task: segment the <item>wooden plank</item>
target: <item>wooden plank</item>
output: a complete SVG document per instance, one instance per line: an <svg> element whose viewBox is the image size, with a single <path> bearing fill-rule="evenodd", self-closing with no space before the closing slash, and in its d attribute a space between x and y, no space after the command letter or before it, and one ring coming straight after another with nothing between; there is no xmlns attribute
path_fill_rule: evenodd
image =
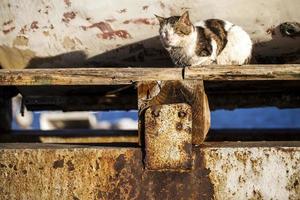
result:
<svg viewBox="0 0 300 200"><path fill-rule="evenodd" d="M208 66L196 67L189 67L185 69L184 78L187 79L192 79L215 80L300 80L300 64L284 64L282 65L253 65L231 66L224 65L222 66L218 65L212 66L214 65Z"/></svg>
<svg viewBox="0 0 300 200"><path fill-rule="evenodd" d="M57 69L35 69L13 70L0 69L0 85L4 86L11 85L21 86L56 85L118 85L131 84L138 81L171 80L195 79L198 80L275 80L300 80L300 64L285 64L283 65L255 65L233 66L213 66L189 67L184 70L181 68L119 68L79 68Z"/></svg>
<svg viewBox="0 0 300 200"><path fill-rule="evenodd" d="M139 118L139 135L143 136L145 125L144 126L145 121L143 117L146 109L151 106L156 106L165 104L180 103L186 103L192 106L192 117L193 119L192 126L193 144L201 144L204 140L210 126L210 114L207 97L205 93L203 85L203 81L186 80L182 81L164 81L159 83L157 82L143 82L139 83L138 90L138 96Z"/></svg>
<svg viewBox="0 0 300 200"><path fill-rule="evenodd" d="M0 85L15 85L19 86L32 85L118 85L131 84L137 81L152 80L182 80L182 69L178 68L69 68L67 69L36 69L14 70L0 70Z"/></svg>

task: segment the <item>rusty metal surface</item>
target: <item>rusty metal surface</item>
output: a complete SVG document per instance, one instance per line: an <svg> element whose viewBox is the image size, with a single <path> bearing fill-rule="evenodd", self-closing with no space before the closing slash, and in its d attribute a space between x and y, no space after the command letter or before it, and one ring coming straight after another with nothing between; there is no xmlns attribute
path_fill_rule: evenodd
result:
<svg viewBox="0 0 300 200"><path fill-rule="evenodd" d="M300 175L299 171L300 159L300 142L263 142L253 143L235 142L227 143L221 142L219 143L206 143L194 149L194 169L188 172L162 171L153 171L145 170L142 163L142 154L140 148L107 148L91 146L42 145L34 144L0 144L0 199L33 199L142 199L168 199L172 200L181 199L215 199L219 200L226 199L278 199L282 200L289 199L299 199L300 185Z"/></svg>
<svg viewBox="0 0 300 200"><path fill-rule="evenodd" d="M279 28L281 23L299 21L299 13L300 5L297 0L291 0L287 2L276 0L269 1L261 0L252 1L246 0L210 0L189 0L185 1L175 0L142 0L138 1L124 0L111 1L107 0L91 0L87 3L73 0L49 0L39 1L11 0L1 0L0 5L0 63L3 68L22 68L29 67L33 68L102 65L119 65L146 66L150 64L154 66L171 64L166 53L163 49L158 38L158 23L155 19L154 14L165 16L182 14L184 10L189 10L192 22L210 18L221 18L242 26L250 35L255 44L255 57L258 61L273 62L297 62L297 55L299 55L299 48L300 38L284 34ZM247 12L247 17L240 15Z"/></svg>
<svg viewBox="0 0 300 200"><path fill-rule="evenodd" d="M147 109L145 113L145 149L146 155L145 160L146 168L153 170L167 170L171 169L178 170L186 170L191 169L192 165L192 112L191 107L187 104L182 103L180 104L173 104L157 106L153 106Z"/></svg>

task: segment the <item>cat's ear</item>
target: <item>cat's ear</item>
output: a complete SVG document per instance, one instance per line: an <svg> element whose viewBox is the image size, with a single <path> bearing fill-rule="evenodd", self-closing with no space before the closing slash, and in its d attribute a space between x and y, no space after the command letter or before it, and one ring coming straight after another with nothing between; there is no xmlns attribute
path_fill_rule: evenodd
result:
<svg viewBox="0 0 300 200"><path fill-rule="evenodd" d="M161 25L165 20L165 18L157 15L155 13L155 16L158 20Z"/></svg>
<svg viewBox="0 0 300 200"><path fill-rule="evenodd" d="M191 25L191 22L189 18L189 12L187 11L185 11L181 16L179 20L181 22L187 25Z"/></svg>

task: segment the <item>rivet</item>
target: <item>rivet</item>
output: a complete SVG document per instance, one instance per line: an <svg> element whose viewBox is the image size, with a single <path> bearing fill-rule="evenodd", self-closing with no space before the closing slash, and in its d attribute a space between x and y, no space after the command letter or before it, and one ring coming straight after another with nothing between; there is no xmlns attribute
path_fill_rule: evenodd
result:
<svg viewBox="0 0 300 200"><path fill-rule="evenodd" d="M178 117L183 118L186 116L186 112L182 111L179 111L178 113Z"/></svg>
<svg viewBox="0 0 300 200"><path fill-rule="evenodd" d="M159 117L159 109L155 109L152 111L152 115L155 117Z"/></svg>
<svg viewBox="0 0 300 200"><path fill-rule="evenodd" d="M182 131L183 127L182 123L178 122L176 125L176 129L180 131L181 129Z"/></svg>

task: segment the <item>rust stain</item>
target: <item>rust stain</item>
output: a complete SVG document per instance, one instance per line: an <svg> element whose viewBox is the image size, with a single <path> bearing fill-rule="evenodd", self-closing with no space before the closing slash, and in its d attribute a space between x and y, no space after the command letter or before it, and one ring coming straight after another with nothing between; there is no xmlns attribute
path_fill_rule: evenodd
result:
<svg viewBox="0 0 300 200"><path fill-rule="evenodd" d="M110 19L105 19L105 21L111 23L116 21L116 19L112 18Z"/></svg>
<svg viewBox="0 0 300 200"><path fill-rule="evenodd" d="M62 21L68 23L76 17L76 16L75 12L71 11L73 12L67 12L63 14L64 19L63 17L62 20Z"/></svg>
<svg viewBox="0 0 300 200"><path fill-rule="evenodd" d="M5 26L10 24L14 21L12 20L10 20L5 22L4 21L3 26Z"/></svg>
<svg viewBox="0 0 300 200"><path fill-rule="evenodd" d="M236 158L239 162L243 163L243 164L245 167L249 159L250 155L248 155L252 152L247 152L249 153L245 152L235 151L234 154Z"/></svg>
<svg viewBox="0 0 300 200"><path fill-rule="evenodd" d="M29 39L27 37L23 36L18 36L14 39L13 44L15 46L27 46L29 41Z"/></svg>
<svg viewBox="0 0 300 200"><path fill-rule="evenodd" d="M15 29L15 27L11 27L11 28L3 30L3 32L4 34L8 34L9 33Z"/></svg>
<svg viewBox="0 0 300 200"><path fill-rule="evenodd" d="M30 26L31 29L38 29L39 28L38 23L38 21L33 21Z"/></svg>
<svg viewBox="0 0 300 200"><path fill-rule="evenodd" d="M61 168L63 168L64 164L64 159L60 159L62 160L58 160L54 161L53 166L54 169Z"/></svg>
<svg viewBox="0 0 300 200"><path fill-rule="evenodd" d="M252 191L253 195L250 199L249 197L249 200L263 200L264 199L260 191L258 190L253 189L255 190Z"/></svg>
<svg viewBox="0 0 300 200"><path fill-rule="evenodd" d="M143 10L147 10L149 7L150 6L146 5L142 7Z"/></svg>
<svg viewBox="0 0 300 200"><path fill-rule="evenodd" d="M49 36L49 32L47 31L43 31L43 33L45 36Z"/></svg>
<svg viewBox="0 0 300 200"><path fill-rule="evenodd" d="M68 167L68 171L71 171L75 170L74 164L73 164L71 160L68 160L67 163L66 163Z"/></svg>
<svg viewBox="0 0 300 200"><path fill-rule="evenodd" d="M159 105L159 113L157 107L158 106L152 106L146 110L145 115L145 138L146 156L145 158L146 168L152 170L188 170L192 168L192 138L191 134L185 131L188 127L192 128L192 122L191 117L192 115L190 106L186 104L168 104L164 105ZM189 117L181 118L177 115L180 111L184 112ZM167 121L164 119L168 119Z"/></svg>
<svg viewBox="0 0 300 200"><path fill-rule="evenodd" d="M181 131L183 128L183 127L182 123L178 122L176 124L176 129L177 131Z"/></svg>
<svg viewBox="0 0 300 200"><path fill-rule="evenodd" d="M22 34L26 34L25 33L27 30L27 25L24 25L20 30L19 32Z"/></svg>
<svg viewBox="0 0 300 200"><path fill-rule="evenodd" d="M85 26L81 27L85 30L87 30L89 28L98 28L101 32L105 33L103 32L112 32L113 30L109 24L105 22L101 22L103 21L96 23L95 23L89 26Z"/></svg>
<svg viewBox="0 0 300 200"><path fill-rule="evenodd" d="M275 27L273 26L269 28L266 30L267 35L268 34L269 34L273 36L275 35Z"/></svg>
<svg viewBox="0 0 300 200"><path fill-rule="evenodd" d="M66 36L67 37L64 37L63 43L63 47L66 49L73 49L71 50L75 49L76 45L75 41L73 40L75 39L72 39Z"/></svg>
<svg viewBox="0 0 300 200"><path fill-rule="evenodd" d="M95 23L89 26L82 26L83 30L86 30L92 28L98 28L101 32L102 33L98 33L97 36L99 38L112 40L111 39L121 38L124 39L131 38L131 35L125 30L113 30L113 28L108 23L104 22L100 21L102 22Z"/></svg>
<svg viewBox="0 0 300 200"><path fill-rule="evenodd" d="M297 171L291 175L286 186L286 189L290 192L289 199L297 199L300 195L300 171Z"/></svg>
<svg viewBox="0 0 300 200"><path fill-rule="evenodd" d="M137 19L126 20L122 23L125 24L130 24L128 23L139 24L152 25L156 25L156 23L157 25L156 20L147 18L139 18Z"/></svg>
<svg viewBox="0 0 300 200"><path fill-rule="evenodd" d="M126 13L127 11L126 7L125 9L122 9L117 12L121 13Z"/></svg>
<svg viewBox="0 0 300 200"><path fill-rule="evenodd" d="M66 6L70 7L71 5L71 1L69 0L64 0L64 2L66 5Z"/></svg>
<svg viewBox="0 0 300 200"><path fill-rule="evenodd" d="M125 158L124 154L120 154L122 155L119 155L114 164L114 169L118 172L120 172L124 167L126 161Z"/></svg>
<svg viewBox="0 0 300 200"><path fill-rule="evenodd" d="M123 30L119 30L115 31L104 33L97 34L98 39L99 38L112 40L110 39L116 39L116 36L123 39L131 38L131 36L127 31Z"/></svg>
<svg viewBox="0 0 300 200"><path fill-rule="evenodd" d="M80 200L78 197L74 196L73 195L73 200Z"/></svg>

